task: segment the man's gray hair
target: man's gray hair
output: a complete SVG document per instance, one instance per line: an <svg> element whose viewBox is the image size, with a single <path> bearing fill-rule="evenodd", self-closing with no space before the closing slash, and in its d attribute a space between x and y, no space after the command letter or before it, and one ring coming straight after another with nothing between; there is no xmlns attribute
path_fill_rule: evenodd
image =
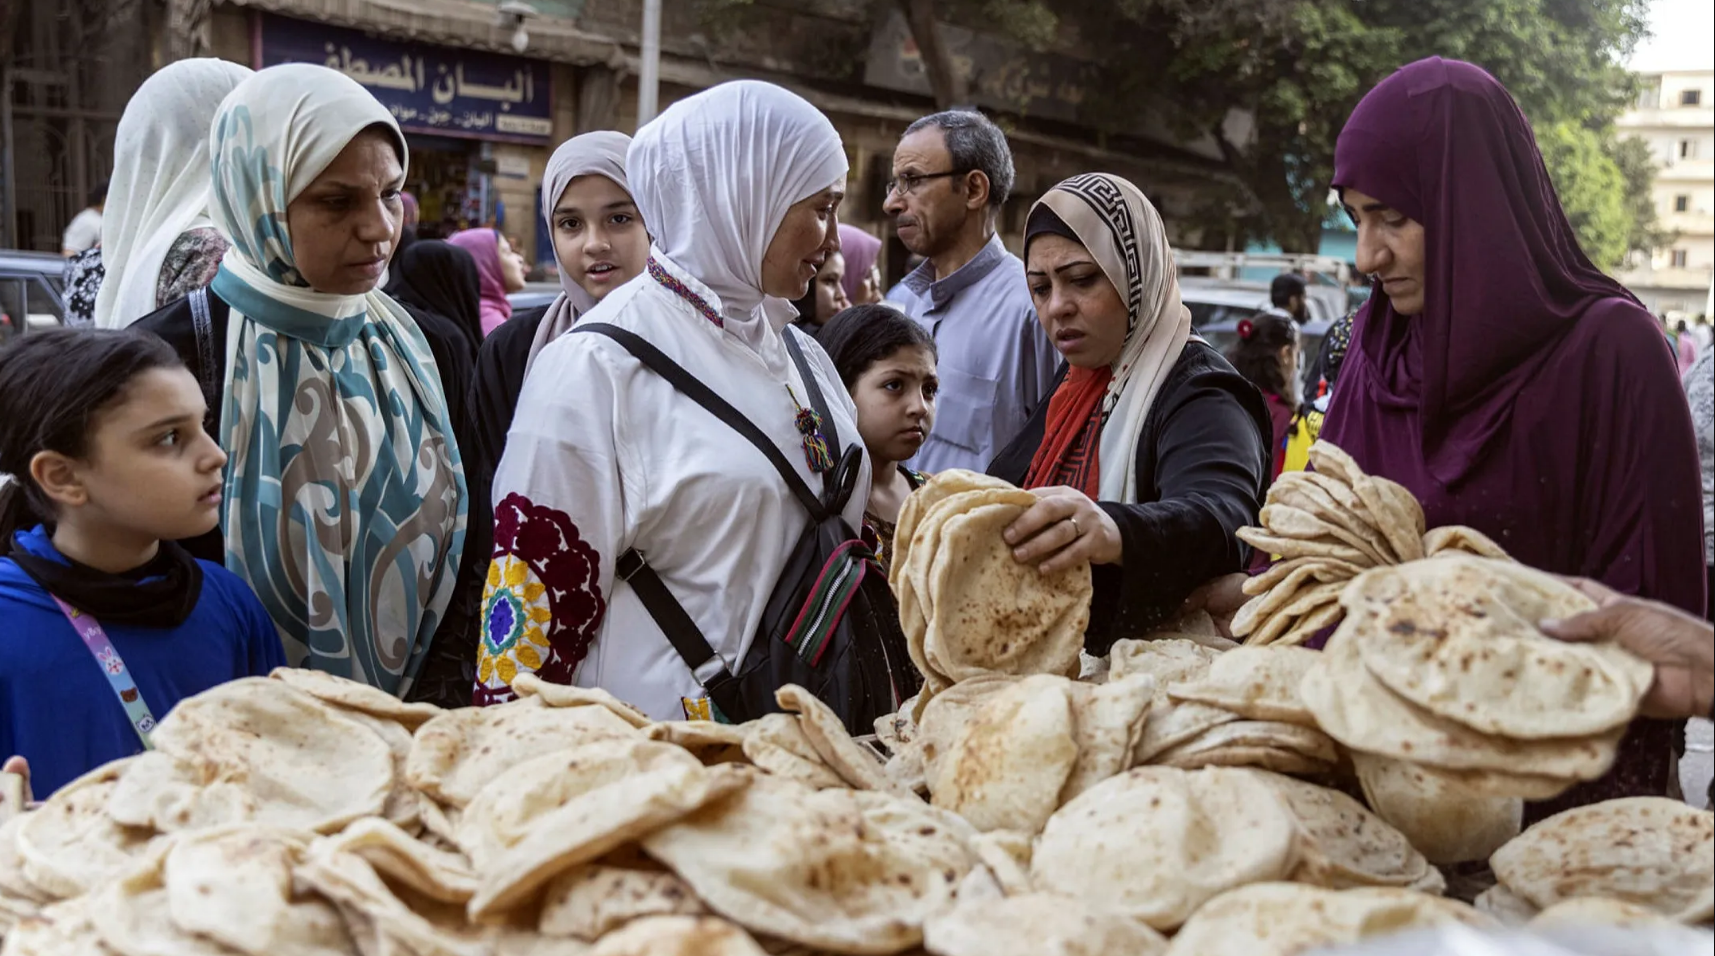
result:
<svg viewBox="0 0 1715 956"><path fill-rule="evenodd" d="M905 131L906 136L931 127L941 129L955 170L981 170L989 181L989 206L999 208L1006 202L1014 185L1015 175L1012 155L1004 134L992 121L974 110L954 109L926 116L912 123Z"/></svg>

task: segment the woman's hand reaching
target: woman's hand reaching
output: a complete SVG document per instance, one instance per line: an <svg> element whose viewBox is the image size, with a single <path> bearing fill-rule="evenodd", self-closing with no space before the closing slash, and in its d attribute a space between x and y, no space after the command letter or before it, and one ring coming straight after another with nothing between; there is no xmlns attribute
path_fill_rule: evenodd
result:
<svg viewBox="0 0 1715 956"><path fill-rule="evenodd" d="M1037 565L1042 574L1049 575L1075 567L1082 562L1098 565L1116 565L1122 563L1122 543L1117 525L1107 513L1081 491L1066 486L1033 490L1039 500L1007 528L1004 537L1016 560L1024 564Z"/></svg>

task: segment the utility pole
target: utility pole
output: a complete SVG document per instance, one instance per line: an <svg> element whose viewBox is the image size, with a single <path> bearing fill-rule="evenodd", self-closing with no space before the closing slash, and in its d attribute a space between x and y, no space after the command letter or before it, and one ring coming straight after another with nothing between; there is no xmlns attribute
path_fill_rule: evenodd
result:
<svg viewBox="0 0 1715 956"><path fill-rule="evenodd" d="M639 129L657 115L658 107L661 13L661 0L644 0L641 46L641 66L639 78L637 125Z"/></svg>

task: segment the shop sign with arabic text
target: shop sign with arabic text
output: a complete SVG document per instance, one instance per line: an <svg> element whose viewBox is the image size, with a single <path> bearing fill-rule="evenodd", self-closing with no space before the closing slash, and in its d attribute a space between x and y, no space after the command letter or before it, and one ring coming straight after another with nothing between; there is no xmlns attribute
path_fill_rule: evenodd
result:
<svg viewBox="0 0 1715 956"><path fill-rule="evenodd" d="M257 46L262 67L291 62L317 63L341 71L368 89L389 110L405 131L543 144L552 140L551 69L545 61L370 36L358 31L267 14L259 18Z"/></svg>

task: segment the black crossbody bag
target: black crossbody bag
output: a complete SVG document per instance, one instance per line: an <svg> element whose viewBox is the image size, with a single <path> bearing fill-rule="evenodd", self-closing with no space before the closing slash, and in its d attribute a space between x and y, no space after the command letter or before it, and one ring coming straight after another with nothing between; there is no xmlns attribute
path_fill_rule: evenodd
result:
<svg viewBox="0 0 1715 956"><path fill-rule="evenodd" d="M819 496L806 483L775 444L749 420L681 366L636 334L602 322L577 325L572 332L604 335L756 447L767 458L810 517L769 597L758 631L735 674L718 655L642 553L633 547L618 558L616 576L630 585L665 636L698 679L716 710L715 719L737 724L779 710L774 691L788 683L803 686L832 708L853 734L871 734L874 719L895 711L900 701L916 693L922 681L911 662L893 596L875 556L842 517L860 474L863 451L856 443L840 455ZM800 373L831 450L843 448L824 397L793 331L782 333L788 350ZM713 660L719 669L705 678Z"/></svg>

